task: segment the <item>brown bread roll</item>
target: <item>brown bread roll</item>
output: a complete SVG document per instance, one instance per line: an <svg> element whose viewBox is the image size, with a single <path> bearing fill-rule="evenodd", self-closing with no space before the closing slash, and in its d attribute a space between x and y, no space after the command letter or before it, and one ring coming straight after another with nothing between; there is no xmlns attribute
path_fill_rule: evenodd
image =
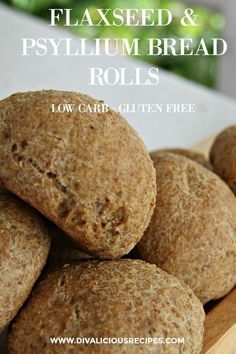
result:
<svg viewBox="0 0 236 354"><path fill-rule="evenodd" d="M154 151L150 153L151 158L154 158L155 160L155 156L159 153L166 152L173 153L179 155L184 156L200 164L206 168L207 168L210 170L212 170L212 166L203 154L199 152L181 148L171 148L167 149L163 149Z"/></svg>
<svg viewBox="0 0 236 354"><path fill-rule="evenodd" d="M26 354L42 353L46 354L53 353L88 353L112 354L123 353L135 354L144 353L164 353L168 354L187 353L200 354L202 345L204 314L203 308L200 302L189 288L170 275L153 265L137 260L120 260L104 262L87 261L77 265L71 265L52 272L40 283L27 303L15 320L9 335L9 354L28 353ZM185 344L111 344L90 345L76 344L55 345L50 343L50 337L97 338L163 338L184 338Z"/></svg>
<svg viewBox="0 0 236 354"><path fill-rule="evenodd" d="M222 297L230 291L236 283L236 240L235 236L236 222L236 200L233 194L226 184L216 175L194 162L182 156L167 153L157 154L154 163L157 174L157 201L151 223L137 247L140 258L155 264L189 285L203 303Z"/></svg>
<svg viewBox="0 0 236 354"><path fill-rule="evenodd" d="M99 101L78 93L54 91L37 91L39 92L17 93L0 102L0 177L6 188L10 190L33 206L67 233L78 245L85 252L98 257L110 259L118 258L130 251L140 239L148 224L154 208L156 191L155 180L155 170L145 146L137 134L119 114L111 110L105 113L80 113L77 109L79 105L102 105ZM74 112L70 113L53 113L51 105L75 104Z"/></svg>
<svg viewBox="0 0 236 354"><path fill-rule="evenodd" d="M213 166L214 172L220 176L229 186L236 195L236 125L230 127L226 129L217 136L210 151L210 160Z"/></svg>
<svg viewBox="0 0 236 354"><path fill-rule="evenodd" d="M49 250L50 245L50 241L44 221L39 214L17 198L5 191L0 190L0 284L1 288L0 295L0 333L9 322L10 322L27 298L35 282L39 276L43 267L44 267Z"/></svg>

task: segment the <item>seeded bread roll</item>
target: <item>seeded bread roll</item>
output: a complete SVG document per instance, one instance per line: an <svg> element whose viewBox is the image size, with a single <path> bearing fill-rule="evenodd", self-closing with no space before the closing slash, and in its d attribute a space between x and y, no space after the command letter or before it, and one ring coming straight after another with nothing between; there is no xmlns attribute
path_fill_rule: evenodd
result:
<svg viewBox="0 0 236 354"><path fill-rule="evenodd" d="M0 333L4 328L12 319L27 298L45 263L49 251L50 241L44 222L38 214L24 203L12 195L0 189L0 282L1 286L0 297Z"/></svg>
<svg viewBox="0 0 236 354"><path fill-rule="evenodd" d="M186 149L178 148L171 148L167 149L157 150L150 153L151 158L155 159L155 156L160 153L165 152L173 153L179 155L184 156L200 164L206 168L207 168L210 170L212 170L212 166L203 154L198 152Z"/></svg>
<svg viewBox="0 0 236 354"><path fill-rule="evenodd" d="M83 251L101 258L114 259L128 253L140 239L148 225L154 208L156 191L155 180L155 171L148 153L142 141L137 134L121 116L111 110L105 113L81 113L76 109L79 104L92 105L102 103L84 95L70 92L48 91L28 92L30 93L19 93L0 101L0 178L6 187L33 206L67 233L78 245ZM52 104L69 104L75 104L73 113L52 113Z"/></svg>
<svg viewBox="0 0 236 354"><path fill-rule="evenodd" d="M131 354L146 353L192 353L196 354L200 353L202 345L204 314L203 307L191 290L176 279L153 265L137 260L120 260L104 262L87 261L77 265L71 265L57 270L49 274L38 286L26 305L15 320L9 335L9 354L28 353L62 353L101 353L108 354L127 353ZM99 338L165 338L169 337L184 338L186 344L140 344L136 345L128 344L75 345L69 344L62 345L50 344L50 337Z"/></svg>
<svg viewBox="0 0 236 354"><path fill-rule="evenodd" d="M226 184L216 175L194 162L182 156L167 153L157 154L154 163L156 169L158 185L157 190L157 202L151 222L143 237L137 247L140 258L155 264L189 285L203 303L219 298L228 293L236 283L236 239L235 235L236 223L236 200L233 194Z"/></svg>
<svg viewBox="0 0 236 354"><path fill-rule="evenodd" d="M214 172L220 176L229 186L236 195L236 125L230 127L226 129L217 136L214 142L210 152L210 160L213 166Z"/></svg>

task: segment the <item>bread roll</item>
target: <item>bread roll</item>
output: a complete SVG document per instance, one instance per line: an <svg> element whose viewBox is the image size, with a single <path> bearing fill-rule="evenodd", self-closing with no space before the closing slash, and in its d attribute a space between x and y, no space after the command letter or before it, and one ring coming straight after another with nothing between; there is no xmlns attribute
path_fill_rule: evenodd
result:
<svg viewBox="0 0 236 354"><path fill-rule="evenodd" d="M233 194L226 184L216 175L194 162L182 156L167 153L157 154L154 163L157 174L157 201L151 223L137 247L139 256L150 263L154 263L190 286L203 303L222 297L230 291L236 283L236 240L235 236L236 222L236 200Z"/></svg>
<svg viewBox="0 0 236 354"><path fill-rule="evenodd" d="M159 153L166 152L172 153L186 157L200 164L206 168L207 168L210 170L212 170L212 166L203 154L199 152L181 148L171 148L167 149L157 150L150 153L151 158L154 158L155 160L155 156Z"/></svg>
<svg viewBox="0 0 236 354"><path fill-rule="evenodd" d="M108 259L119 258L130 251L140 239L148 224L154 208L156 191L154 167L145 146L137 134L119 114L111 110L105 113L81 113L77 110L79 105L102 105L99 101L78 93L54 91L38 91L32 92L15 94L6 99L0 101L0 178L6 187L37 209L71 237L83 251L98 257ZM74 104L74 111L70 113L52 113L52 104L59 105Z"/></svg>
<svg viewBox="0 0 236 354"><path fill-rule="evenodd" d="M168 354L187 353L200 354L202 344L204 313L203 308L200 302L189 288L170 275L153 265L137 260L120 260L104 262L87 261L77 265L72 265L53 271L40 283L27 303L15 320L9 335L9 354L25 353L29 354L40 353L48 354L53 353L84 353L88 354L95 353L113 354L122 353L136 354L143 353L164 353ZM103 338L161 338L164 342L165 338L184 338L185 344L103 344L96 345L74 344L57 345L50 343L50 337L96 338L99 340Z"/></svg>
<svg viewBox="0 0 236 354"><path fill-rule="evenodd" d="M210 160L213 166L214 172L220 176L229 186L236 195L236 125L226 129L217 136L210 151Z"/></svg>
<svg viewBox="0 0 236 354"><path fill-rule="evenodd" d="M27 298L35 282L39 276L43 267L44 267L49 250L50 244L50 240L48 235L48 231L42 218L39 214L17 198L3 190L0 190L0 283L1 287L0 296L0 333L9 322L10 322Z"/></svg>

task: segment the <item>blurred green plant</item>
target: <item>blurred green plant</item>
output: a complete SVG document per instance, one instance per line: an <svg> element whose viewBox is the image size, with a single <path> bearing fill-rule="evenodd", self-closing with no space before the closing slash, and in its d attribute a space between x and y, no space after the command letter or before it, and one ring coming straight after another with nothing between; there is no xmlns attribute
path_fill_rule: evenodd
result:
<svg viewBox="0 0 236 354"><path fill-rule="evenodd" d="M183 57L173 56L147 56L148 49L145 38L168 38L189 37L193 38L193 49L197 48L200 38L204 38L210 52L212 45L211 38L220 37L225 24L223 15L217 12L201 6L191 5L198 17L199 25L195 27L194 26L186 27L181 26L180 20L184 13L184 11L188 5L176 0L111 0L103 0L101 5L101 0L83 0L79 1L73 0L8 0L16 7L44 18L49 18L49 13L48 8L61 7L68 7L73 9L72 15L76 18L81 16L87 7L91 13L97 8L165 8L170 9L173 15L173 21L168 27L103 27L72 27L69 29L79 36L90 38L102 37L115 38L127 38L131 40L136 37L141 38L140 42L141 46L141 54L140 59L168 70L175 73L210 87L215 87L217 74L217 66L218 58L213 56L200 56L196 57L188 56ZM96 10L93 15L96 16Z"/></svg>
<svg viewBox="0 0 236 354"><path fill-rule="evenodd" d="M16 7L28 12L33 13L38 13L38 12L55 5L60 6L66 6L72 2L69 0L53 0L55 1L49 0L11 0L11 3Z"/></svg>

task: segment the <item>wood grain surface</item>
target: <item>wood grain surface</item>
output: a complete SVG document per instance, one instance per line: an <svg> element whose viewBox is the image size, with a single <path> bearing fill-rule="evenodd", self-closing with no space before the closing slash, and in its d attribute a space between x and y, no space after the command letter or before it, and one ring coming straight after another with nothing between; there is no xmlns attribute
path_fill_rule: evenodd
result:
<svg viewBox="0 0 236 354"><path fill-rule="evenodd" d="M223 299L217 303L215 307L209 311L206 317L205 325L205 329L203 351L204 354L236 354L236 289L235 289Z"/></svg>

